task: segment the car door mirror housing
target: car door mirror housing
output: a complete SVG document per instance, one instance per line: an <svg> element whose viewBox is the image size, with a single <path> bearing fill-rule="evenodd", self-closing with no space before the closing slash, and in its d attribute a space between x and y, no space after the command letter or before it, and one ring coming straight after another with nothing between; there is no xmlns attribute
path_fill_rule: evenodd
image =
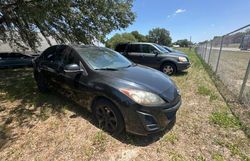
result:
<svg viewBox="0 0 250 161"><path fill-rule="evenodd" d="M155 55L156 57L159 53L159 51L158 50L153 50L153 52Z"/></svg>
<svg viewBox="0 0 250 161"><path fill-rule="evenodd" d="M83 72L83 71L78 64L69 64L64 67L64 72L66 73L70 73Z"/></svg>

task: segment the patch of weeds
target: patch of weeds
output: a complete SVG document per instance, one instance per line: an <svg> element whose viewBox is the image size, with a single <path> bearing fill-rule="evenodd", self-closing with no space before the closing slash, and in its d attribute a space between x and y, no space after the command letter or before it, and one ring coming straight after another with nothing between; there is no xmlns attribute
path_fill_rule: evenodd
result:
<svg viewBox="0 0 250 161"><path fill-rule="evenodd" d="M84 152L87 158L87 160L89 160L93 157L94 153L94 149L91 147L86 147L84 150Z"/></svg>
<svg viewBox="0 0 250 161"><path fill-rule="evenodd" d="M198 89L198 94L208 96L210 97L210 101L216 100L218 97L218 96L214 94L215 93L206 87L204 86L199 86Z"/></svg>
<svg viewBox="0 0 250 161"><path fill-rule="evenodd" d="M93 145L99 147L97 148L101 151L104 151L105 149L105 148L107 137L103 131L98 131L94 136L93 141Z"/></svg>
<svg viewBox="0 0 250 161"><path fill-rule="evenodd" d="M177 140L178 142L178 139L175 133L170 133L168 134L163 137L163 141L166 141L172 143L170 144L174 144Z"/></svg>
<svg viewBox="0 0 250 161"><path fill-rule="evenodd" d="M216 143L221 146L225 147L230 150L230 151L232 154L233 155L237 155L243 160L250 161L250 158L248 156L241 152L241 151L238 147L237 145L227 142L224 142L217 139L218 140L215 140Z"/></svg>
<svg viewBox="0 0 250 161"><path fill-rule="evenodd" d="M216 161L225 161L224 157L220 154L218 153L216 153L212 155L212 158Z"/></svg>
<svg viewBox="0 0 250 161"><path fill-rule="evenodd" d="M200 155L201 156L199 156L195 159L198 161L206 161L205 157L204 157Z"/></svg>
<svg viewBox="0 0 250 161"><path fill-rule="evenodd" d="M243 160L250 161L250 158L241 152L239 148L235 145L230 143L226 143L228 144L225 144L228 149L230 150L233 155L237 155L241 157L242 159Z"/></svg>
<svg viewBox="0 0 250 161"><path fill-rule="evenodd" d="M44 121L48 119L51 113L51 108L50 108L43 106L42 106L40 110L40 115L39 116L42 121Z"/></svg>
<svg viewBox="0 0 250 161"><path fill-rule="evenodd" d="M214 112L210 117L210 121L215 124L221 126L219 127L228 128L233 128L240 127L240 123L238 119L233 116L230 116L228 113L224 112Z"/></svg>
<svg viewBox="0 0 250 161"><path fill-rule="evenodd" d="M186 159L180 154L176 152L171 152L172 157L171 155L171 161L186 161Z"/></svg>

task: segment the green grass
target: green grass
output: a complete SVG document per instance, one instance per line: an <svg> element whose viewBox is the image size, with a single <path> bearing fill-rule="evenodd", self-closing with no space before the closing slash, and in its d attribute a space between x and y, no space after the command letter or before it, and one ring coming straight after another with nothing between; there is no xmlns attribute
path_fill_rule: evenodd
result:
<svg viewBox="0 0 250 161"><path fill-rule="evenodd" d="M229 142L224 142L219 140L215 140L216 143L221 146L225 147L230 150L230 153L231 151L232 155L236 155L240 157L242 161L243 160L246 161L250 161L250 160L249 156L245 155L239 148L237 145Z"/></svg>
<svg viewBox="0 0 250 161"><path fill-rule="evenodd" d="M198 161L206 161L205 157L204 157L200 155L201 156L199 156L195 159Z"/></svg>
<svg viewBox="0 0 250 161"><path fill-rule="evenodd" d="M212 155L212 158L216 161L225 161L224 157L220 154L218 153L216 153Z"/></svg>
<svg viewBox="0 0 250 161"><path fill-rule="evenodd" d="M105 151L105 147L107 142L107 136L103 131L99 131L94 135L93 140L93 145L97 147L99 150L100 151Z"/></svg>
<svg viewBox="0 0 250 161"><path fill-rule="evenodd" d="M198 94L202 95L209 96L211 101L214 100L216 100L218 97L213 91L209 89L205 86L199 86L198 89Z"/></svg>
<svg viewBox="0 0 250 161"><path fill-rule="evenodd" d="M219 127L228 128L235 128L240 127L240 123L238 119L236 117L232 116L225 112L214 112L210 117L210 121L215 124L221 126Z"/></svg>
<svg viewBox="0 0 250 161"><path fill-rule="evenodd" d="M178 142L178 136L177 138L176 134L172 133L168 133L170 134L166 134L163 138L163 141L166 141L172 143L170 144L174 144L177 140Z"/></svg>

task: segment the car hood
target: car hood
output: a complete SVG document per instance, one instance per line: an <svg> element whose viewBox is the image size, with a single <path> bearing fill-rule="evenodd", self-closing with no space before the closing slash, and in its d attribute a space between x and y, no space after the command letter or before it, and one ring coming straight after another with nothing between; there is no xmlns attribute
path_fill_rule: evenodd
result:
<svg viewBox="0 0 250 161"><path fill-rule="evenodd" d="M154 69L147 67L139 65L136 65L136 66L125 68L115 71L102 71L101 73L106 76L110 78L111 81L116 81L122 82L127 85L135 88L143 86L142 89L147 89L154 93L161 95L168 100L171 101L177 96L177 88L171 79L166 75ZM108 83L112 84L112 82Z"/></svg>
<svg viewBox="0 0 250 161"><path fill-rule="evenodd" d="M183 53L177 52L171 52L167 53L167 54L175 56L178 56L187 57L187 55Z"/></svg>

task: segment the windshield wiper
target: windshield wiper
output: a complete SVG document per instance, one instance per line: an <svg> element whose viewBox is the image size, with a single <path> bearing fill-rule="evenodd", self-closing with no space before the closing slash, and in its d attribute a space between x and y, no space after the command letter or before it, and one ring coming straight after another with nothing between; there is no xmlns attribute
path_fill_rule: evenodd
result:
<svg viewBox="0 0 250 161"><path fill-rule="evenodd" d="M114 71L118 69L115 68L98 68L94 70L109 70Z"/></svg>
<svg viewBox="0 0 250 161"><path fill-rule="evenodd" d="M133 66L137 66L136 65L135 63L132 63L129 65L122 68L128 68Z"/></svg>

